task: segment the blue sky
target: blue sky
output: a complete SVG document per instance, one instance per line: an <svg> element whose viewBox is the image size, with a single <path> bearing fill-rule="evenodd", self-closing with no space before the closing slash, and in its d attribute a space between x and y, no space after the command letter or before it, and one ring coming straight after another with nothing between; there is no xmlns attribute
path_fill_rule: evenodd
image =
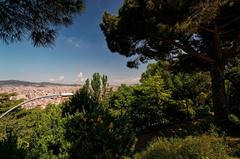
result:
<svg viewBox="0 0 240 159"><path fill-rule="evenodd" d="M25 41L7 45L1 42L0 45L0 80L17 79L15 80L37 81L35 82L46 81L68 83L81 82L90 77L95 72L108 75L110 83L127 83L136 82L139 78L142 72L146 69L146 65L142 65L137 69L130 69L126 67L127 58L124 57L116 53L111 53L107 47L104 36L100 29L99 25L104 11L108 11L112 13L117 13L118 8L120 7L123 1L121 0L86 0L86 8L82 15L75 18L73 25L67 28L61 28L60 30L54 46L50 48L36 48L32 46L31 42Z"/></svg>

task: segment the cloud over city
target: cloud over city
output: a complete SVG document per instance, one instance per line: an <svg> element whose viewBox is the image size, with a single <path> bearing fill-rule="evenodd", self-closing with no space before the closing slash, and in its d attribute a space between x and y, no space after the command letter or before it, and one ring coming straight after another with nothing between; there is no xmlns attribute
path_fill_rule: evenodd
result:
<svg viewBox="0 0 240 159"><path fill-rule="evenodd" d="M84 83L84 81L88 78L84 77L84 76L82 72L78 72L80 73L78 74L76 79L75 82L78 83Z"/></svg>
<svg viewBox="0 0 240 159"><path fill-rule="evenodd" d="M50 77L49 82L63 82L65 78L66 77L62 75L56 78L51 78Z"/></svg>

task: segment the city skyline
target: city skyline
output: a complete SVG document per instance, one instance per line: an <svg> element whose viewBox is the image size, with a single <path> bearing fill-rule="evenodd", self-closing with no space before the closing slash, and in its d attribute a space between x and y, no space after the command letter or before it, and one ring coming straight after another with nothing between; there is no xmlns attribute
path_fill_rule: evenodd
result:
<svg viewBox="0 0 240 159"><path fill-rule="evenodd" d="M109 78L109 82L112 84L126 83L128 84L137 83L142 72L146 69L146 65L142 65L137 69L130 69L125 66L128 59L116 53L111 53L107 46L103 33L101 31L99 26L103 12L108 11L112 13L117 13L118 9L122 4L123 0L107 0L105 1L97 0L86 1L86 8L82 15L75 18L73 25L67 28L59 28L59 32L54 45L48 48L36 48L27 40L17 43L13 43L8 45L1 42L0 49L1 47L0 56L0 80L21 80L35 82L73 83L83 83L87 77L89 79L94 72L98 72L101 74L106 74Z"/></svg>

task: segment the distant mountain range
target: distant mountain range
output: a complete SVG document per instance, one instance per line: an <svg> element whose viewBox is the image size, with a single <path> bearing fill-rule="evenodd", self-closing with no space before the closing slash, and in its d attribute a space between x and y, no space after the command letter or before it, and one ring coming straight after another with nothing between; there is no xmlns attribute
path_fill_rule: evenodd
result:
<svg viewBox="0 0 240 159"><path fill-rule="evenodd" d="M31 82L27 81L13 80L2 80L4 81L0 81L0 86L10 85L13 86L37 86L42 87L51 85L49 86L80 86L77 84L65 84L59 83L43 82Z"/></svg>

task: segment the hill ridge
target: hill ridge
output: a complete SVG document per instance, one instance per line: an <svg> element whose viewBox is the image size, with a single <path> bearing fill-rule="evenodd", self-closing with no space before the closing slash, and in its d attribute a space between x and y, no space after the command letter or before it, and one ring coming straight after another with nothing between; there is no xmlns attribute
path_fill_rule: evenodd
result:
<svg viewBox="0 0 240 159"><path fill-rule="evenodd" d="M40 86L44 86L48 85L57 86L80 86L80 84L68 84L60 83L44 82L34 82L19 80L0 80L0 86L10 85L17 86L22 86L20 85L27 86L34 86L32 85L37 86L35 85Z"/></svg>

